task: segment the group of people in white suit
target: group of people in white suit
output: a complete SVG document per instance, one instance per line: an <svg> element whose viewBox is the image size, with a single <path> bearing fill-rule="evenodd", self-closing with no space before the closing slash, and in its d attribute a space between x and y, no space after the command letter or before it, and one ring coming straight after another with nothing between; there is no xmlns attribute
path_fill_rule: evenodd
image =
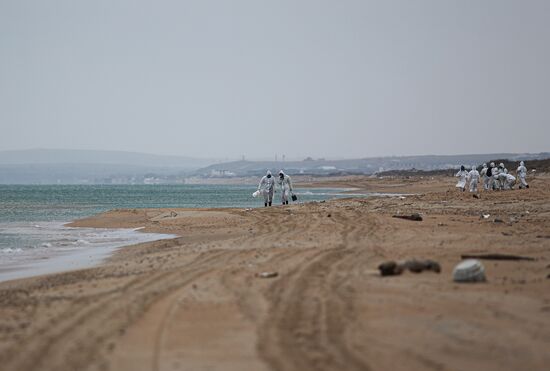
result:
<svg viewBox="0 0 550 371"><path fill-rule="evenodd" d="M527 173L527 169L524 162L522 160L516 171L516 176L510 174L502 162L497 167L494 162L491 162L489 167L484 163L480 172L478 172L476 165L472 166L470 171L466 170L465 166L461 166L461 169L454 175L459 178L456 187L463 191L465 191L467 184L469 187L469 192L478 192L478 184L481 178L484 191L485 190L508 190L513 189L518 179L519 179L519 189L529 188L529 185L526 180Z"/></svg>

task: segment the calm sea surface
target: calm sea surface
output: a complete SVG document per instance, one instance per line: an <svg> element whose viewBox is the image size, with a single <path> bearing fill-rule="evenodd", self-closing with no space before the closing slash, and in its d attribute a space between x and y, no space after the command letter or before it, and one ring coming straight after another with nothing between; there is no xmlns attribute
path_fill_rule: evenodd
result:
<svg viewBox="0 0 550 371"><path fill-rule="evenodd" d="M121 246L171 237L167 235L141 233L133 230L119 229L69 228L63 225L75 219L93 215L106 210L121 208L238 207L242 208L263 207L263 199L255 199L251 195L255 190L254 186L208 185L0 185L0 280L19 278L30 273L21 274L21 270L27 266L35 274L49 273L51 269L41 270L38 263L56 257L58 262L61 257L76 256L68 268L80 268L95 263L100 255ZM334 189L296 189L300 202L304 202L344 196ZM89 257L87 262L82 261L83 252ZM275 194L275 204L278 204L278 194Z"/></svg>

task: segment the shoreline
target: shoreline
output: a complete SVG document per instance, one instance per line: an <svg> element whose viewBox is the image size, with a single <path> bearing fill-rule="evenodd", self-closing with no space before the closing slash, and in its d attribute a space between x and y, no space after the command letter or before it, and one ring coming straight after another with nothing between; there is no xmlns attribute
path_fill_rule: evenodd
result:
<svg viewBox="0 0 550 371"><path fill-rule="evenodd" d="M108 234L126 232L128 241L121 243L115 243L109 246L76 246L67 249L68 242L64 242L63 247L52 248L51 243L47 243L47 240L42 242L42 246L46 248L41 251L31 251L35 248L15 252L26 256L18 255L12 256L13 262L8 266L0 266L0 282L22 279L51 274L66 272L74 270L90 268L97 266L107 259L120 248L129 247L137 244L179 237L175 235L168 235L157 232L157 236L144 236L138 238L129 234L145 227L135 226L120 229L113 229L111 225L103 225L94 227L96 234L100 235L102 230ZM32 222L42 225L50 225L55 224L60 234L71 228L78 228L85 229L90 227L86 225L76 226L81 218L63 222ZM343 195L335 192L339 187L334 188L327 188L327 194L316 192L310 195L324 195L336 197ZM107 210L88 217L92 218L107 212L123 210L134 210L130 209L117 209ZM240 209L233 206L231 207L222 207L219 209ZM207 210L213 208L199 208L196 210ZM311 188L301 188L300 191L306 191ZM52 238L51 234L43 238ZM141 229L140 233L148 233ZM300 203L306 203L311 201L303 201ZM32 226L40 228L37 224ZM183 210L181 207L176 209Z"/></svg>
<svg viewBox="0 0 550 371"><path fill-rule="evenodd" d="M242 209L144 209L114 210L74 222L73 226L131 228L144 227L145 232L176 234L180 237L120 248L100 266L83 270L0 283L0 360L7 370L55 370L63 368L128 370L185 368L190 369L258 370L271 369L370 369L422 370L430 367L495 370L544 370L550 362L549 274L550 240L550 178L541 176L532 180L530 190L481 193L479 200L454 190L454 178L438 177L426 179L354 179L341 182L345 186L352 184L367 190L411 190L414 196L347 198L281 207ZM488 282L479 284L456 284L450 276L462 254L495 252L529 256L536 261L483 261ZM376 268L383 260L432 259L441 264L442 272L405 273L394 277L380 277ZM393 218L394 214L410 214L416 212L423 216L421 223ZM261 272L277 272L276 278L257 278ZM479 218L481 213L490 214L488 219Z"/></svg>
<svg viewBox="0 0 550 371"><path fill-rule="evenodd" d="M26 254L25 258L10 262L9 266L0 266L0 283L16 280L32 278L46 275L62 273L78 270L92 268L100 265L114 254L119 249L133 246L134 245L179 237L175 235L164 234L140 233L138 228L100 228L74 227L70 226L74 221L69 222L50 222L45 224L55 225L60 231L68 233L75 232L82 233L87 232L97 236L90 236L91 241L76 240L72 245L80 243L81 246L61 247L52 247L52 243L47 243L47 250L37 251L19 251ZM103 242L100 238L111 240L111 242Z"/></svg>

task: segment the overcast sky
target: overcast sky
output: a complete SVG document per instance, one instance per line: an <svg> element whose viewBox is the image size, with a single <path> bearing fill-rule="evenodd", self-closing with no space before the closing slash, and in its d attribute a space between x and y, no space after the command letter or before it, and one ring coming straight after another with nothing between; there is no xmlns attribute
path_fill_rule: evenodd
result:
<svg viewBox="0 0 550 371"><path fill-rule="evenodd" d="M307 156L336 158L387 155L549 151L550 144L550 0L381 1L218 0L177 1L97 0L82 1L0 0L0 150L43 148L102 149L209 157L271 158L285 153L288 159Z"/></svg>

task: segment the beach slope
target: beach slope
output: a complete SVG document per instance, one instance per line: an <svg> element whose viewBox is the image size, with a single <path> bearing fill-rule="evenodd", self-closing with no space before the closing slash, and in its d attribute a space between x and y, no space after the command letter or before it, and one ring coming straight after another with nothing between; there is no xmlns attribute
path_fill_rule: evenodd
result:
<svg viewBox="0 0 550 371"><path fill-rule="evenodd" d="M532 180L530 190L482 193L479 199L455 190L451 178L437 177L428 179L355 179L339 183L346 187L407 193L418 192L417 196L356 198L261 209L173 209L117 210L75 222L74 226L121 228L142 228L146 231L175 234L181 237L122 248L101 267L0 283L0 362L3 370L301 370L465 370L547 370L550 363L550 178L542 177ZM452 282L452 271L463 255L485 253L516 254L536 259L531 261L484 261L488 282L475 284L460 284ZM398 276L380 277L376 266L385 260L430 259L440 262L443 272L404 273ZM391 216L421 213L423 221L409 221ZM277 273L276 277L261 278L263 272Z"/></svg>

